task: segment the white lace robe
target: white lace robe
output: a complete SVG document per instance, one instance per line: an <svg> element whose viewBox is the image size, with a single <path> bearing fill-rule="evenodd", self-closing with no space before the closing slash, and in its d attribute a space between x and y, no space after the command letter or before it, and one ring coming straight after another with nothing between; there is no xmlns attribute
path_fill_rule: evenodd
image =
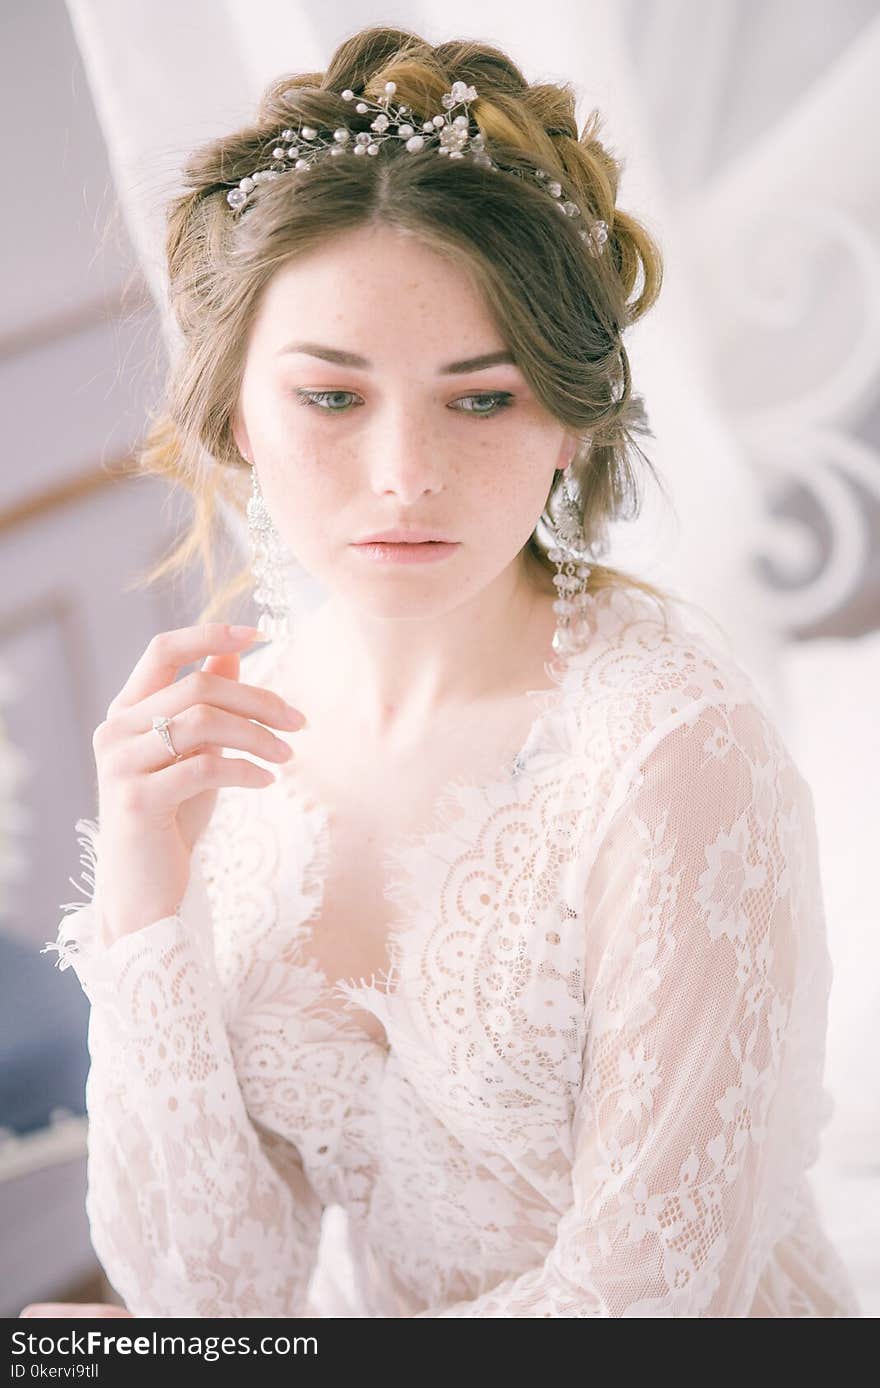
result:
<svg viewBox="0 0 880 1388"><path fill-rule="evenodd" d="M87 1212L96 1251L111 1282L135 1316L280 1317L323 1313L310 1294L325 1207L342 1206L362 1317L860 1316L853 1285L819 1218L807 1175L833 1104L822 1084L830 980L811 793L745 673L675 608L668 629L638 591L600 599L591 649L549 669L525 746L491 781L455 780L439 799L432 831L400 842L386 857L387 897L395 906L384 986L364 979L332 984L302 952L322 896L328 810L297 793L293 773L264 789L224 788L194 854L190 885L179 912L101 948L94 935L100 900L100 829L80 819L92 897L66 906L55 943L60 967L73 966L91 1002ZM244 657L242 679L271 687L278 652L268 645ZM350 1013L358 1006L380 1017L389 1045L371 1039Z"/></svg>

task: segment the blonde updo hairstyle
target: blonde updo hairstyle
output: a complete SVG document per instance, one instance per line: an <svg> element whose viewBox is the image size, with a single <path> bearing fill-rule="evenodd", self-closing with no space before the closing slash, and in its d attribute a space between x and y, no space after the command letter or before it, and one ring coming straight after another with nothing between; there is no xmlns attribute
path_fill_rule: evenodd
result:
<svg viewBox="0 0 880 1388"><path fill-rule="evenodd" d="M195 509L185 537L139 582L148 584L200 558L207 592L199 621L225 616L230 602L253 582L249 563L222 585L216 582L218 495L244 515L251 471L240 455L230 428L240 391L249 332L264 287L284 261L322 245L335 233L378 223L412 235L469 270L516 362L549 413L583 440L569 467L593 560L588 590L634 586L663 604L672 594L594 559L607 550L609 523L637 516L641 500L634 467L638 456L654 474L634 435L649 433L642 398L633 393L622 333L654 304L662 282L661 254L644 227L615 206L620 166L599 140L599 113L594 111L579 136L573 91L565 84L529 84L506 53L483 43L461 40L432 45L411 32L370 26L341 43L324 72L279 77L265 90L254 124L197 149L184 167L185 189L167 208L166 257L171 308L180 332L180 347L135 462L137 472L165 478L191 493ZM406 103L418 123L443 110L441 99L457 79L477 88L470 112L492 157L503 169L546 170L580 208L584 217L564 217L537 179L492 171L467 158L451 161L430 148L414 154L389 139L373 158L338 157L257 185L244 215L232 211L226 195L243 177L270 164L280 130L302 123L330 133L341 125L367 129L374 113L359 116L342 91L379 102L389 81L395 82L394 104ZM554 518L565 473L558 471L527 549L531 558L555 575L546 518ZM577 233L586 220L604 219L609 232L603 255L594 256Z"/></svg>

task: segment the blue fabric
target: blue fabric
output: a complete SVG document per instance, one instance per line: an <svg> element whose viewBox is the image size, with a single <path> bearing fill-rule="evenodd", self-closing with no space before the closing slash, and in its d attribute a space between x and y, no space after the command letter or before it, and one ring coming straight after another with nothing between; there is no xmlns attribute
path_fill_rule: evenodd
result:
<svg viewBox="0 0 880 1388"><path fill-rule="evenodd" d="M90 1061L87 1044L89 1003L73 970L59 971L53 964L56 955L40 953L39 949L0 931L0 1125L23 1134L47 1125L51 1110L59 1106L77 1114L85 1114L85 1085Z"/></svg>

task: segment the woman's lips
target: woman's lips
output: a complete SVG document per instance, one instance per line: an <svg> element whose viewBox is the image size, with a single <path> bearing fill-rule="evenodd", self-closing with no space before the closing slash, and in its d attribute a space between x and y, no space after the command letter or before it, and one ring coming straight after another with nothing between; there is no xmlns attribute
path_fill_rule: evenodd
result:
<svg viewBox="0 0 880 1388"><path fill-rule="evenodd" d="M450 556L458 547L458 542L429 541L414 543L366 542L355 544L351 547L375 561L390 563L420 563L436 561Z"/></svg>

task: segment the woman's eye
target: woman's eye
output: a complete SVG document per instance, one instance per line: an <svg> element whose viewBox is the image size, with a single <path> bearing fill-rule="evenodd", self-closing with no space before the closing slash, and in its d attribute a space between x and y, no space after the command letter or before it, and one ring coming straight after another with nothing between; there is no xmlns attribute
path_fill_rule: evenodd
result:
<svg viewBox="0 0 880 1388"><path fill-rule="evenodd" d="M348 412L344 409L337 409L333 407L327 407L319 402L328 398L332 399L342 396L353 396L353 392L341 391L325 391L321 392L304 390L300 388L295 391L298 403L320 409L327 413L339 413Z"/></svg>
<svg viewBox="0 0 880 1388"><path fill-rule="evenodd" d="M463 409L461 413L468 413L478 418L492 418L513 403L513 395L509 392L493 392L464 397L455 404L461 404L465 401L476 401L480 407L476 409ZM336 407L321 402L347 397L354 397L355 393L341 390L335 391L310 391L299 387L295 392L298 403L321 410L326 413L349 413L349 406ZM487 405L491 408L481 408Z"/></svg>
<svg viewBox="0 0 880 1388"><path fill-rule="evenodd" d="M513 403L513 395L509 392L496 392L493 393L463 397L463 400L477 401L481 405L489 404L492 408L488 410L484 409L467 409L462 412L472 414L476 417L492 418Z"/></svg>

